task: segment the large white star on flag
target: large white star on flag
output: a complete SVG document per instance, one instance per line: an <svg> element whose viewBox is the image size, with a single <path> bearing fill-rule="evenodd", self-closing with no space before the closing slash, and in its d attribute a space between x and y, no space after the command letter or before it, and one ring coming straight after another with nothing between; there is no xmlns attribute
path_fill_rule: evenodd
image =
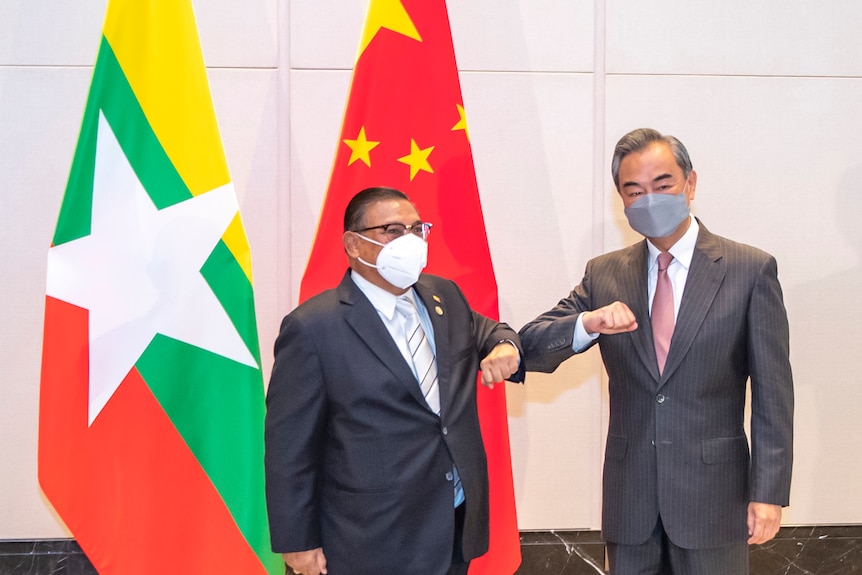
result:
<svg viewBox="0 0 862 575"><path fill-rule="evenodd" d="M104 116L100 112L94 175L91 235L49 249L47 295L89 310L89 424L93 422L156 334L162 334L253 367L259 367L200 271L238 209L232 183L158 211L137 177Z"/></svg>

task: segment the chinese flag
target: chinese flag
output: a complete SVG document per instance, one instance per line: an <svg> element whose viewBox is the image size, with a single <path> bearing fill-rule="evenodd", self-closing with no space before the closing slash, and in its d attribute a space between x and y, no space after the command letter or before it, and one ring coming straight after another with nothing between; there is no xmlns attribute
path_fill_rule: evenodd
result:
<svg viewBox="0 0 862 575"><path fill-rule="evenodd" d="M430 239L428 272L452 279L461 287L474 310L492 318L499 318L497 288L485 231L445 0L370 0L329 185L310 257L301 285L301 302L339 283L346 265L342 242L343 216L347 203L358 191L371 186L390 186L405 192L416 205L421 217L435 225ZM470 575L514 573L521 561L515 509L504 385L491 390L480 385L478 392L479 411L490 473L490 547L487 554L471 563Z"/></svg>

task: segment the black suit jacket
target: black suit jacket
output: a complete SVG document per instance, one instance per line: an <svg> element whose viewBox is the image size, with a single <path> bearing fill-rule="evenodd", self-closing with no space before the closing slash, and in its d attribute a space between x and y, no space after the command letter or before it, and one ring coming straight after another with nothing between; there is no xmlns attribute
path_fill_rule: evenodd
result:
<svg viewBox="0 0 862 575"><path fill-rule="evenodd" d="M474 313L454 282L423 274L415 288L429 312L434 331L442 413L437 417L425 403L415 378L375 309L347 273L339 286L308 301L284 318L275 346L275 361L267 395L266 438L266 489L273 550L278 553L323 547L330 575L377 575L384 573L426 575L445 574L451 562L454 527L452 467L456 465L464 487L466 510L462 552L467 561L486 552L488 544L488 475L476 404L478 363L502 338L521 344L512 328ZM523 368L512 380L523 380Z"/></svg>
<svg viewBox="0 0 862 575"><path fill-rule="evenodd" d="M747 540L747 504L751 501L788 505L791 476L793 399L788 324L774 258L760 250L713 235L701 224L664 372L659 376L648 309L648 250L645 242L592 259L580 284L552 310L521 328L528 370L551 372L570 355L577 315L622 300L635 314L639 328L633 332L597 338L609 378L610 416L603 479L603 534L608 541L632 545L643 543L651 534L660 515L670 540L685 548L716 547ZM746 381L751 378L751 453L744 429Z"/></svg>

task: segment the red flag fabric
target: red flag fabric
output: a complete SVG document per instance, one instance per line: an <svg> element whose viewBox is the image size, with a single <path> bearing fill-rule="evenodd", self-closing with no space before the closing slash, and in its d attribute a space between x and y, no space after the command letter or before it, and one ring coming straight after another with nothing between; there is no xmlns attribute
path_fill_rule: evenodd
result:
<svg viewBox="0 0 862 575"><path fill-rule="evenodd" d="M483 218L445 0L370 0L328 189L300 292L301 302L339 283L347 262L341 241L344 211L351 197L366 187L387 186L399 189L411 198L423 219L435 225L429 239L429 261L426 272L453 279L461 287L474 310L494 319L499 317L497 288ZM492 390L479 385L479 411L490 476L490 547L487 554L471 563L470 575L514 573L521 561L516 517L504 386L498 385Z"/></svg>

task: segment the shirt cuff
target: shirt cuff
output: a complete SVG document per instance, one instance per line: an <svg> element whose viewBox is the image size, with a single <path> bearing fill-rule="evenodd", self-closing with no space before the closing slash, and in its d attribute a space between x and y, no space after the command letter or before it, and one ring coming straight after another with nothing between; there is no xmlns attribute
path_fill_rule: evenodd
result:
<svg viewBox="0 0 862 575"><path fill-rule="evenodd" d="M574 329L572 349L576 353L584 350L590 345L599 337L600 333L591 334L587 333L583 325L583 321L582 319L583 313L578 315Z"/></svg>

